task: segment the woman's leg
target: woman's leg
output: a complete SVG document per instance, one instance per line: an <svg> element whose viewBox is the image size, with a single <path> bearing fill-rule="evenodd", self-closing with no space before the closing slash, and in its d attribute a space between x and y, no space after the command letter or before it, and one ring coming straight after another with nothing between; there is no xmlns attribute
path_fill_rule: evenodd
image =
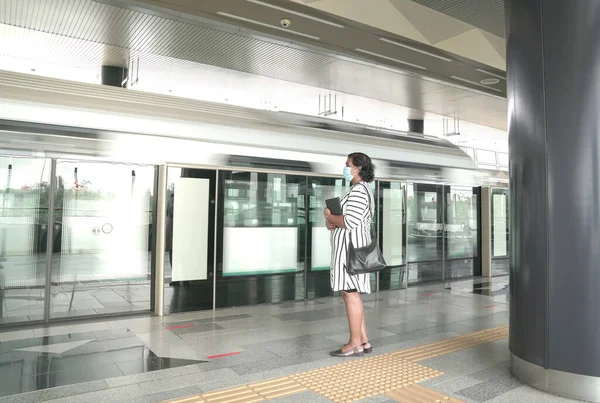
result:
<svg viewBox="0 0 600 403"><path fill-rule="evenodd" d="M361 344L366 344L362 346L365 348L371 347L366 330L366 328L364 316L364 308L363 310L363 314L361 326Z"/></svg>
<svg viewBox="0 0 600 403"><path fill-rule="evenodd" d="M360 347L362 344L362 339L364 323L363 304L359 292L348 292L342 291L349 323L350 337L349 344L342 350L346 351L353 348ZM366 329L363 334L366 336Z"/></svg>

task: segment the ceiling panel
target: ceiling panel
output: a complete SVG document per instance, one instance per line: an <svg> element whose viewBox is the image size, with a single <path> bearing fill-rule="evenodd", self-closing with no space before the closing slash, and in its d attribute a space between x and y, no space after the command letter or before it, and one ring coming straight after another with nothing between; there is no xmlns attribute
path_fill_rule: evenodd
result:
<svg viewBox="0 0 600 403"><path fill-rule="evenodd" d="M128 59L139 60L139 74L164 72L190 80L183 73L190 62L214 66L366 97L401 105L417 110L450 116L503 130L506 130L506 100L499 96L490 96L464 87L469 85L457 81L447 84L384 64L366 60L355 60L327 49L323 50L287 39L273 40L233 27L217 28L213 25L189 22L176 15L168 16L87 0L0 0L0 55L35 62L48 63L60 66L99 71L102 64L121 65ZM472 80L488 76L471 67ZM384 44L396 51L397 46ZM470 66L455 62L455 66ZM479 88L474 80L474 88Z"/></svg>
<svg viewBox="0 0 600 403"><path fill-rule="evenodd" d="M503 38L505 37L505 27L504 0L410 0L412 1L445 14Z"/></svg>

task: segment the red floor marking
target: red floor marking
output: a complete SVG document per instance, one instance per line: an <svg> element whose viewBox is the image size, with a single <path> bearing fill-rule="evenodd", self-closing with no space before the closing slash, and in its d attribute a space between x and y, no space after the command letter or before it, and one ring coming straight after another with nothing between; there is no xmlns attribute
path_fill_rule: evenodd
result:
<svg viewBox="0 0 600 403"><path fill-rule="evenodd" d="M229 353L222 354L210 356L206 357L209 359L212 359L226 357L240 354L240 352L233 352Z"/></svg>
<svg viewBox="0 0 600 403"><path fill-rule="evenodd" d="M195 326L192 324L188 324L184 325L179 325L167 327L167 330L180 329L189 328Z"/></svg>
<svg viewBox="0 0 600 403"><path fill-rule="evenodd" d="M496 305L495 304L493 305L486 306L483 308L487 308L487 309L495 307Z"/></svg>
<svg viewBox="0 0 600 403"><path fill-rule="evenodd" d="M432 296L436 294L434 293L423 293L420 295L426 297L428 296Z"/></svg>

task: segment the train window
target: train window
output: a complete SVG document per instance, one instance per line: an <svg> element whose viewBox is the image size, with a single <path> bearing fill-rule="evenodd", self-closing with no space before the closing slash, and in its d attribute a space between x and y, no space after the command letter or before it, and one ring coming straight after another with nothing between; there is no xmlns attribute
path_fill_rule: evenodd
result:
<svg viewBox="0 0 600 403"><path fill-rule="evenodd" d="M306 183L306 177L272 173L242 172L223 172L221 182L223 198L223 247L222 276L231 276L286 273L302 271L304 267L304 253L301 233L305 224L305 215L304 206Z"/></svg>

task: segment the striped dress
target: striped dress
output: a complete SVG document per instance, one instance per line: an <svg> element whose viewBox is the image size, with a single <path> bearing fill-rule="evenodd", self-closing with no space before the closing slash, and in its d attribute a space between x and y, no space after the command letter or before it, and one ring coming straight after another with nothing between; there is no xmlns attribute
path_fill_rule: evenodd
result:
<svg viewBox="0 0 600 403"><path fill-rule="evenodd" d="M345 271L347 256L348 243L351 236L354 247L364 247L371 242L370 226L372 221L372 211L369 211L369 199L371 199L371 207L375 204L368 184L362 182L353 186L340 200L344 217L345 228L337 228L331 232L331 240L332 252L330 270L330 283L333 291L354 290L367 294L371 292L370 279L370 274L360 274L352 276Z"/></svg>

